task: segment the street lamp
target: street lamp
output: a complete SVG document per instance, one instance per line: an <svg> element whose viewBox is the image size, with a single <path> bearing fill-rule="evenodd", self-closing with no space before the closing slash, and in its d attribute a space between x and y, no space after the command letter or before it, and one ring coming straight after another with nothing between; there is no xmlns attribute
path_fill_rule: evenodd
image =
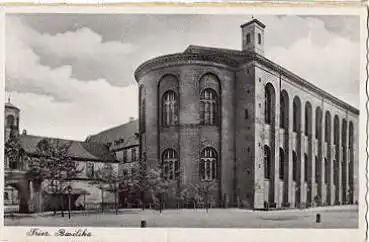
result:
<svg viewBox="0 0 369 242"><path fill-rule="evenodd" d="M67 187L68 195L68 216L70 220L71 217L71 197L72 187L70 185Z"/></svg>

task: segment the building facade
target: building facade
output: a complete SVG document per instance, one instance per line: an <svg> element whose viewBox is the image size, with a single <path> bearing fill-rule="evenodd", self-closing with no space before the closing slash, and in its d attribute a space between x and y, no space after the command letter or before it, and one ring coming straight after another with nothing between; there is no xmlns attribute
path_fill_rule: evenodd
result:
<svg viewBox="0 0 369 242"><path fill-rule="evenodd" d="M255 18L242 26L242 51L196 46L189 46L184 52L159 57L146 61L137 68L135 75L139 88L139 136L141 149L140 156L150 166L161 167L164 176L180 190L182 186L212 182L216 183L214 194L217 206L242 206L257 209L269 207L300 207L324 205L353 204L358 200L358 139L359 111L355 108L315 86L284 68L264 57L264 33L265 25Z"/></svg>

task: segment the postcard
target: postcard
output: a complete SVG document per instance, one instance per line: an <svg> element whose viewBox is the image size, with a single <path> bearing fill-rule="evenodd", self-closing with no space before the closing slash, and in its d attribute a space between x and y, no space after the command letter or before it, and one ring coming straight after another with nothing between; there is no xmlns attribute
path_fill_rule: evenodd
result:
<svg viewBox="0 0 369 242"><path fill-rule="evenodd" d="M1 16L3 38L0 43L2 47L4 116L3 131L3 226L2 237L3 241L76 240L101 241L271 241L361 241L365 240L366 185L367 160L366 153L366 63L367 16L364 6L359 4L342 8L324 6L320 8L267 6L193 6L189 7L165 5L149 6L72 7L7 6L2 9Z"/></svg>

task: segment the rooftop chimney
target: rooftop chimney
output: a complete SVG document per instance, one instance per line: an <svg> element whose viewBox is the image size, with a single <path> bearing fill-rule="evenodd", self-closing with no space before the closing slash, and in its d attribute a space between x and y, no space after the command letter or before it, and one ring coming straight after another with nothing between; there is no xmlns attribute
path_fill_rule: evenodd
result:
<svg viewBox="0 0 369 242"><path fill-rule="evenodd" d="M27 135L27 131L28 130L24 129L23 128L22 135Z"/></svg>
<svg viewBox="0 0 369 242"><path fill-rule="evenodd" d="M129 122L131 122L135 120L134 117L130 117L129 120Z"/></svg>

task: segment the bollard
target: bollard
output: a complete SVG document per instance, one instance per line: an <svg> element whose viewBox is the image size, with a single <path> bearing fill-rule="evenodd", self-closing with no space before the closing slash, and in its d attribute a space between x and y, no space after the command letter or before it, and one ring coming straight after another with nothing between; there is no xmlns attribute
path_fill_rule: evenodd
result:
<svg viewBox="0 0 369 242"><path fill-rule="evenodd" d="M146 221L145 220L141 220L141 228L147 227L146 226Z"/></svg>
<svg viewBox="0 0 369 242"><path fill-rule="evenodd" d="M316 223L320 223L321 221L321 216L318 212L318 214L316 214Z"/></svg>

